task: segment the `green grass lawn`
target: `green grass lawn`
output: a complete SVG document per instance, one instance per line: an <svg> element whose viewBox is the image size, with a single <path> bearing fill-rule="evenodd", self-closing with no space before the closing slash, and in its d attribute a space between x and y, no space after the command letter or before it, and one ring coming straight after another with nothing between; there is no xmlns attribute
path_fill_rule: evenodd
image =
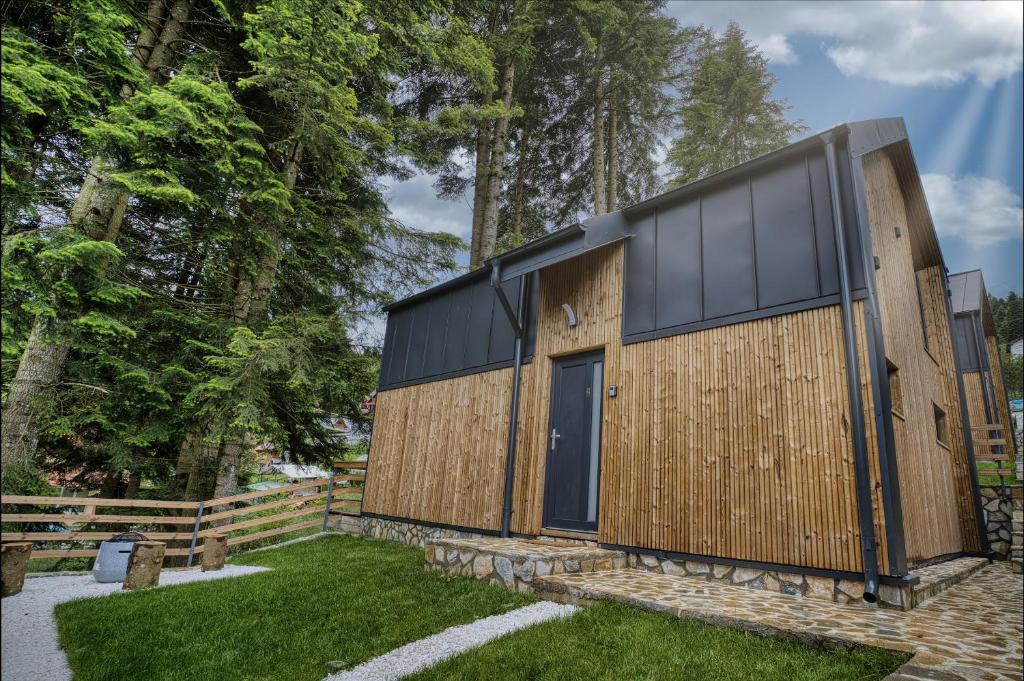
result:
<svg viewBox="0 0 1024 681"><path fill-rule="evenodd" d="M464 654L410 678L419 681L447 681L492 678L516 680L591 681L600 679L663 680L733 680L770 681L851 680L866 681L883 678L905 662L908 657L871 649L823 651L794 642L782 641L643 611L610 601L589 606L569 619L553 621L521 631ZM501 670L500 675L494 677L493 670Z"/></svg>
<svg viewBox="0 0 1024 681"><path fill-rule="evenodd" d="M63 604L56 611L61 643L67 653L76 681L147 679L152 681L319 680L328 674L327 661L343 660L350 666L451 626L525 605L535 599L468 579L424 572L421 550L346 536L337 536L238 557L234 563L268 566L274 571L253 576L164 588ZM670 618L610 603L589 606L571 619L544 624L506 637L456 658L416 678L427 679L782 679L786 681L881 678L901 664L904 658L875 651L819 651L797 644Z"/></svg>
<svg viewBox="0 0 1024 681"><path fill-rule="evenodd" d="M56 608L60 639L77 680L217 681L270 679L319 681L328 673L327 662L341 659L353 665L448 627L525 605L535 599L467 579L423 572L423 551L343 535L242 556L233 563L269 566L274 571L246 577L172 587L68 603Z"/></svg>

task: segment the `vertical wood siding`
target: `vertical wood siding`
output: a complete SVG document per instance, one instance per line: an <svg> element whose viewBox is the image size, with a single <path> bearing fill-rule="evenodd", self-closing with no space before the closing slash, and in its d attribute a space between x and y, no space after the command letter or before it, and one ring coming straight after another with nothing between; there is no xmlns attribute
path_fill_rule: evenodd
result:
<svg viewBox="0 0 1024 681"><path fill-rule="evenodd" d="M495 530L500 527L510 401L513 369L498 370L386 391L378 394L363 511L437 523Z"/></svg>
<svg viewBox="0 0 1024 681"><path fill-rule="evenodd" d="M983 393L983 380L980 372L967 372L963 376L969 418L972 426L979 426L990 422L992 418L986 415L985 403ZM990 452L990 448L986 446L975 446L975 454L986 454ZM986 437L983 433L978 437Z"/></svg>
<svg viewBox="0 0 1024 681"><path fill-rule="evenodd" d="M995 336L987 336L985 340L990 364L992 368L991 372L996 400L997 411L999 415L999 423L1008 427L1002 432L1009 444L1012 440L1012 431L1008 398L1003 379L999 351ZM1012 451L1013 444L1008 445L1008 451Z"/></svg>
<svg viewBox="0 0 1024 681"><path fill-rule="evenodd" d="M917 275L922 296L929 338L934 339L931 352L937 361L942 385L943 398L949 427L952 470L956 493L955 501L957 508L964 548L971 551L981 551L977 529L970 467L965 440L969 435L963 429L952 337L947 314L944 287L939 265L917 271Z"/></svg>
<svg viewBox="0 0 1024 681"><path fill-rule="evenodd" d="M618 397L604 396L598 541L686 553L850 571L862 571L840 308L834 306L624 346L620 345L622 248L619 244L542 271L537 350L530 377L523 384L514 503L513 530L533 534L541 531L551 357L597 348L605 350L605 385L618 385ZM876 526L883 572L887 561L862 305L855 306L872 473ZM571 303L581 322L570 329L560 306Z"/></svg>
<svg viewBox="0 0 1024 681"><path fill-rule="evenodd" d="M966 462L958 401L946 383L954 377L951 358L945 363L944 356L953 351L947 324L939 324L937 310L921 305L932 282L928 277L918 278L915 272L912 234L927 227L921 224L911 224L896 172L887 154L880 150L864 157L865 188L873 251L882 266L875 271L886 356L898 369L903 394L904 412L893 419L908 562L964 550L965 530L973 519L963 515L964 504L956 502L964 491L957 483L957 472ZM949 436L945 445L937 441L933 403L945 412ZM931 326L926 346L924 326ZM919 299L918 283L924 281Z"/></svg>

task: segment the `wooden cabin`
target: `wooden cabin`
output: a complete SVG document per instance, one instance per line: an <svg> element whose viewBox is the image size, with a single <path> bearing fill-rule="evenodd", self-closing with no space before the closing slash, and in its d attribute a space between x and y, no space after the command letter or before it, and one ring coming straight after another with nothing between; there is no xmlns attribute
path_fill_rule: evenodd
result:
<svg viewBox="0 0 1024 681"><path fill-rule="evenodd" d="M1004 382L996 330L982 274L979 269L950 275L949 279L953 317L954 343L965 392L968 415L972 426L976 460L994 462L994 466L987 467L983 473L987 476L1008 477L1011 473L1016 443L1012 436L1013 431L1008 398Z"/></svg>
<svg viewBox="0 0 1024 681"><path fill-rule="evenodd" d="M849 123L625 209L586 220L486 261L485 267L390 305L363 509L364 516L485 535L571 537L631 553L864 580L866 600L874 599L879 583L904 583L911 566L984 550L964 391L953 348L946 271L902 118Z"/></svg>

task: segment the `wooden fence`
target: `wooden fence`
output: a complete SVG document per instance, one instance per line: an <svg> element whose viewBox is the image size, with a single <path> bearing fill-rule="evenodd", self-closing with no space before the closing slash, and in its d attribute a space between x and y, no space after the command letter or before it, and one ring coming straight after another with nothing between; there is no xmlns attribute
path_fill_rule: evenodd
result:
<svg viewBox="0 0 1024 681"><path fill-rule="evenodd" d="M337 462L332 477L198 502L131 499L110 499L90 497L0 496L0 503L5 508L25 506L36 507L25 512L2 513L2 542L33 542L38 548L32 552L32 559L71 558L96 558L98 546L80 547L82 543L95 544L123 532L138 531L149 539L167 542L166 556L186 556L188 565L203 549L202 539L213 534L228 534L228 546L240 545L319 526L326 531L331 514L360 515L366 462ZM46 530L7 531L11 524L24 525L47 524Z"/></svg>

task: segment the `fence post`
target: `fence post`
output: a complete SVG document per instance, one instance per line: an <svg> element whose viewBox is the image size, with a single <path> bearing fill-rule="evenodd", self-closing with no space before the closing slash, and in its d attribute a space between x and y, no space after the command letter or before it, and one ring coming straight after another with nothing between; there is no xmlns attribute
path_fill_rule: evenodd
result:
<svg viewBox="0 0 1024 681"><path fill-rule="evenodd" d="M195 552L202 517L204 509L204 501L200 501L197 509L191 541L187 560L186 567L191 567Z"/></svg>
<svg viewBox="0 0 1024 681"><path fill-rule="evenodd" d="M322 528L322 532L326 534L328 527L330 509L333 497L334 481L334 474L336 469L332 468L331 476L329 481L325 506Z"/></svg>

